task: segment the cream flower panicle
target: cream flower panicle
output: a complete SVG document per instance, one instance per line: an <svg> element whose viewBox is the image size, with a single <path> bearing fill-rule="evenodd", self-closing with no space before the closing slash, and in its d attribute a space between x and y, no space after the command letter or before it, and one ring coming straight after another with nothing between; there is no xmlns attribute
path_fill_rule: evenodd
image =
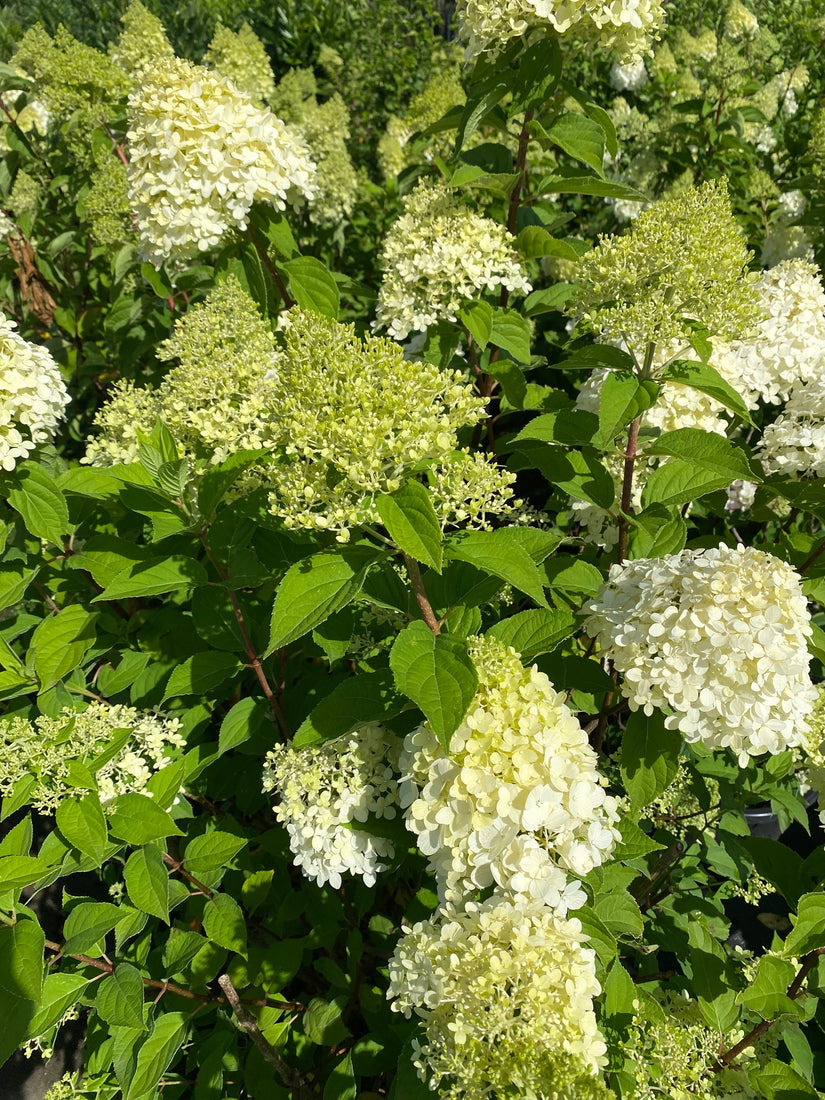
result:
<svg viewBox="0 0 825 1100"><path fill-rule="evenodd" d="M534 667L524 669L515 651L490 638L478 637L471 641L471 652L479 674L479 688L446 753L427 722L406 736L400 762L402 775L401 796L407 827L414 833L420 850L430 859L442 898L454 903L492 884L502 891L543 901L562 915L586 902L582 889L568 874L584 875L608 858L618 837L615 800L607 794L597 770L597 758L579 724L545 674Z"/></svg>
<svg viewBox="0 0 825 1100"><path fill-rule="evenodd" d="M483 51L497 52L511 39L536 31L588 40L605 49L614 48L623 60L638 57L646 50L663 22L664 12L661 0L464 0L459 9L463 36L467 42L468 57L472 57Z"/></svg>
<svg viewBox="0 0 825 1100"><path fill-rule="evenodd" d="M343 874L357 874L371 887L396 854L392 840L358 828L358 823L366 823L370 817L387 820L395 819L398 809L397 762L400 745L379 723L371 723L342 738L322 744L295 749L290 745L279 745L265 756L263 790L277 794L275 816L286 826L295 864L321 887L328 882L335 889L340 888Z"/></svg>
<svg viewBox="0 0 825 1100"><path fill-rule="evenodd" d="M786 401L795 383L820 379L825 358L825 295L818 267L802 259L784 261L762 273L756 287L762 318L758 322L752 335L732 341L725 354L729 380L736 379L737 386L752 408L760 401L775 404Z"/></svg>
<svg viewBox="0 0 825 1100"><path fill-rule="evenodd" d="M795 386L784 408L775 421L765 426L762 438L757 446L757 453L767 472L795 475L812 475L821 478L825 475L825 376L820 376L804 384Z"/></svg>
<svg viewBox="0 0 825 1100"><path fill-rule="evenodd" d="M244 229L253 202L266 202L280 210L314 194L315 166L301 137L267 110L256 107L248 96L220 74L177 58L160 62L145 73L141 85L129 98L129 160L130 200L138 225L143 253L154 260L187 259L216 246L230 229Z"/></svg>
<svg viewBox="0 0 825 1100"><path fill-rule="evenodd" d="M460 307L483 292L505 288L512 292L528 293L532 288L515 250L513 239L503 226L470 210L445 184L423 179L405 200L403 213L390 228L384 242L381 260L385 271L377 302L375 327L387 330L394 339L403 340L412 332L424 330L441 320L454 321Z"/></svg>
<svg viewBox="0 0 825 1100"><path fill-rule="evenodd" d="M86 710L76 712L66 707L58 717L39 716L32 722L19 716L0 721L0 794L7 796L20 781L30 777L33 781L28 800L39 812L53 813L61 802L79 790L70 769L73 763L81 764L91 771L102 803L106 804L123 793L144 791L152 775L170 763L175 751L185 746L184 738L178 733L180 723L177 718L124 706L93 702ZM94 764L118 739L123 742L113 756L99 765Z"/></svg>
<svg viewBox="0 0 825 1100"><path fill-rule="evenodd" d="M204 57L204 63L227 77L259 107L270 101L275 91L275 80L264 44L245 21L237 33L219 23Z"/></svg>
<svg viewBox="0 0 825 1100"><path fill-rule="evenodd" d="M68 393L56 362L46 348L27 342L15 330L17 324L0 312L0 468L9 471L13 470L18 460L26 458L35 448L37 444L51 439L69 401Z"/></svg>
<svg viewBox="0 0 825 1100"><path fill-rule="evenodd" d="M162 22L138 0L131 0L128 7L121 17L123 29L117 42L112 44L109 49L110 58L131 77L136 84L140 83L148 69L161 60L174 57L174 51L166 35Z"/></svg>
<svg viewBox="0 0 825 1100"><path fill-rule="evenodd" d="M598 1073L606 1064L606 1047L596 1021L592 1000L601 990L595 975L595 951L584 946L580 921L562 919L536 901L493 897L479 904L470 902L462 909L448 906L436 915L405 930L390 961L388 994L392 1009L408 1017L414 1012L422 1022L423 1039L413 1041L413 1060L420 1078L445 1100L497 1100L505 1096L534 1097L575 1097L579 1100L610 1096Z"/></svg>
<svg viewBox="0 0 825 1100"><path fill-rule="evenodd" d="M623 677L622 690L632 710L643 709L648 716L658 707L669 711L664 724L680 731L687 742L701 742L711 749L731 748L743 767L751 756L779 753L800 743L808 728L806 719L817 696L809 678L806 639L811 633L810 616L797 572L785 562L753 547L719 545L718 549L690 550L656 559L639 559L611 567L609 579L589 606L584 630L597 640Z"/></svg>

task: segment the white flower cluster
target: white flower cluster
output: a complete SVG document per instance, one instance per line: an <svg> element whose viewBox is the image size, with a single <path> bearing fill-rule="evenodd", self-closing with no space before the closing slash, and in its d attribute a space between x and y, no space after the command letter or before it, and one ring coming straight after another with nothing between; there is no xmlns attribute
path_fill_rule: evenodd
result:
<svg viewBox="0 0 825 1100"><path fill-rule="evenodd" d="M230 228L244 229L253 202L268 202L278 209L314 194L315 166L302 139L268 110L260 109L225 77L181 59L173 58L159 62L145 74L141 86L129 99L129 166L130 200L138 224L142 250L157 262L171 257L184 259L216 246Z"/></svg>
<svg viewBox="0 0 825 1100"><path fill-rule="evenodd" d="M768 473L781 473L795 475L811 474L820 477L825 476L825 376L821 376L805 384L794 387L786 406L775 421L765 426L762 438L758 446L758 455Z"/></svg>
<svg viewBox="0 0 825 1100"><path fill-rule="evenodd" d="M733 342L725 353L726 360L723 370L753 408L759 400L775 404L787 399L792 388L797 382L815 379L820 375L825 351L825 292L816 265L802 260L788 260L764 272L757 285L759 305L763 315L753 335Z"/></svg>
<svg viewBox="0 0 825 1100"><path fill-rule="evenodd" d="M637 57L625 62L615 59L611 67L609 77L611 86L618 91L636 91L645 85L648 81L648 73L642 57Z"/></svg>
<svg viewBox="0 0 825 1100"><path fill-rule="evenodd" d="M338 740L296 749L289 745L280 745L266 755L262 789L275 792L279 800L275 807L276 818L286 825L295 864L321 887L327 883L338 890L346 873L361 875L368 886L374 885L378 874L396 854L392 841L356 827L372 817L390 820L396 816L398 806L397 765L398 750L393 744L393 737L379 724L373 722Z"/></svg>
<svg viewBox="0 0 825 1100"><path fill-rule="evenodd" d="M177 732L180 726L179 719L125 706L93 702L85 711L77 712L67 708L56 718L41 715L32 722L18 715L0 723L0 795L8 795L20 781L33 780L28 800L35 809L45 813L53 812L62 801L78 790L71 774L72 763L80 763L93 773L101 802L105 804L124 793L144 791L153 774L170 764L171 752L184 746L184 738ZM112 757L96 767L96 760L111 751L113 743L122 739L125 731L129 735Z"/></svg>
<svg viewBox="0 0 825 1100"><path fill-rule="evenodd" d="M528 293L532 288L515 253L513 239L501 225L472 211L444 184L426 180L420 182L405 201L403 214L390 228L383 245L382 262L385 273L378 297L375 327L387 329L393 338L404 341L411 331L424 330L441 319L454 321L461 306L481 293L505 287L510 291Z"/></svg>
<svg viewBox="0 0 825 1100"><path fill-rule="evenodd" d="M389 963L389 995L393 1010L410 1016L413 1011L423 1020L424 1042L413 1042L413 1059L421 1079L446 1100L498 1100L503 1096L575 1097L579 1100L610 1095L597 1074L606 1063L606 1048L595 1018L592 999L600 992L593 950L584 947L580 921L561 919L535 900L492 898L479 904L469 902L463 910L451 908L406 930Z"/></svg>
<svg viewBox="0 0 825 1100"><path fill-rule="evenodd" d="M16 323L0 312L0 467L7 471L13 470L18 459L25 459L37 444L51 438L58 423L63 417L69 397L56 362L45 348L25 341L15 330Z"/></svg>
<svg viewBox="0 0 825 1100"><path fill-rule="evenodd" d="M545 675L534 666L525 670L514 650L493 639L480 637L471 641L471 653L479 675L479 688L464 719L452 737L448 755L427 722L406 736L400 762L402 777L400 795L407 826L414 833L420 850L430 859L442 898L452 903L494 884L504 893L538 899L562 915L586 903L580 885L567 874L584 875L608 858L617 839L615 798L607 795L597 770L597 758L578 722Z"/></svg>
<svg viewBox="0 0 825 1100"><path fill-rule="evenodd" d="M752 507L756 494L757 484L747 480L735 479L727 489L727 501L725 505L725 510L731 512L748 510Z"/></svg>
<svg viewBox="0 0 825 1100"><path fill-rule="evenodd" d="M586 38L606 49L614 48L623 60L643 53L663 22L664 14L662 0L464 0L459 10L462 26L462 35L467 41L467 56L472 57L483 51L497 52L512 38L522 36L535 29L553 32L561 36L571 32L580 38Z"/></svg>
<svg viewBox="0 0 825 1100"><path fill-rule="evenodd" d="M821 684L817 688L818 693L809 720L809 729L801 745L794 753L797 775L803 792L814 790L819 794L819 819L825 827L825 685Z"/></svg>
<svg viewBox="0 0 825 1100"><path fill-rule="evenodd" d="M726 12L724 27L724 34L732 41L738 41L742 39L749 39L754 37L759 28L758 18L739 0L732 0Z"/></svg>
<svg viewBox="0 0 825 1100"><path fill-rule="evenodd" d="M762 551L741 545L734 549L721 545L716 549L690 550L656 559L640 559L613 566L596 600L589 604L585 631L597 640L623 677L622 690L633 710L642 709L650 715L656 707L670 709L665 726L679 730L688 742L700 742L713 749L731 748L743 766L750 756L779 752L799 744L807 729L806 719L816 696L808 674L809 659L805 640L811 633L810 617L797 573L788 564Z"/></svg>

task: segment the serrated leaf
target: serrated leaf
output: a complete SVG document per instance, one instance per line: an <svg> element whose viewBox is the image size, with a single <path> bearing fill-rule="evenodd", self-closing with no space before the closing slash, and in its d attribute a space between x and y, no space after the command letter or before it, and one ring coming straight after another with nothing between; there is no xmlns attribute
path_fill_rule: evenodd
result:
<svg viewBox="0 0 825 1100"><path fill-rule="evenodd" d="M162 961L165 973L174 974L182 971L195 957L204 945L208 942L203 936L196 932L172 928L163 950Z"/></svg>
<svg viewBox="0 0 825 1100"><path fill-rule="evenodd" d="M818 892L804 894L799 900L796 917L792 917L794 927L785 940L782 953L786 956L802 956L812 950L825 946L825 894Z"/></svg>
<svg viewBox="0 0 825 1100"><path fill-rule="evenodd" d="M49 872L51 866L49 862L39 857L27 855L5 855L0 857L0 894L21 889L32 884Z"/></svg>
<svg viewBox="0 0 825 1100"><path fill-rule="evenodd" d="M301 637L348 604L361 591L369 567L380 554L371 548L356 546L336 553L323 552L297 562L289 569L278 587L272 613L271 641L265 656Z"/></svg>
<svg viewBox="0 0 825 1100"><path fill-rule="evenodd" d="M220 727L218 752L222 754L246 742L252 735L264 722L266 718L265 704L260 700L250 697L242 699L233 706L224 719Z"/></svg>
<svg viewBox="0 0 825 1100"><path fill-rule="evenodd" d="M364 724L386 720L402 712L407 705L405 699L396 693L393 677L387 669L376 672L360 674L340 684L314 708L298 729L293 740L294 748L341 737Z"/></svg>
<svg viewBox="0 0 825 1100"><path fill-rule="evenodd" d="M402 552L440 573L442 565L442 535L441 526L433 506L431 493L419 482L409 478L395 493L376 496L376 503L379 515L390 536Z"/></svg>
<svg viewBox="0 0 825 1100"><path fill-rule="evenodd" d="M478 301L470 303L458 312L459 319L467 329L480 351L485 350L491 336L493 319L493 308L487 302Z"/></svg>
<svg viewBox="0 0 825 1100"><path fill-rule="evenodd" d="M229 653L214 651L205 651L188 658L173 670L166 687L162 701L179 696L209 694L227 679L241 671L243 664L238 658Z"/></svg>
<svg viewBox="0 0 825 1100"><path fill-rule="evenodd" d="M463 561L500 578L528 596L543 608L549 607L542 586L542 575L529 553L522 545L516 532L505 528L489 532L467 532L453 538L445 549L445 556L453 560Z"/></svg>
<svg viewBox="0 0 825 1100"><path fill-rule="evenodd" d="M635 366L635 362L632 356L621 349L608 344L594 344L572 350L568 356L557 365L561 369L593 369L601 367L611 370L620 370L632 372Z"/></svg>
<svg viewBox="0 0 825 1100"><path fill-rule="evenodd" d="M324 1087L323 1100L357 1100L358 1089L353 1069L352 1054L348 1051L344 1057L338 1059L331 1070Z"/></svg>
<svg viewBox="0 0 825 1100"><path fill-rule="evenodd" d="M101 863L107 848L108 837L106 821L96 794L90 793L81 799L71 798L63 800L59 805L56 812L57 827L70 845L93 860L98 867Z"/></svg>
<svg viewBox="0 0 825 1100"><path fill-rule="evenodd" d="M511 81L513 98L509 114L519 114L530 109L539 109L546 102L557 86L561 77L562 67L562 55L558 42L553 36L547 35L523 51L519 59L519 63Z"/></svg>
<svg viewBox="0 0 825 1100"><path fill-rule="evenodd" d="M641 711L635 711L629 717L622 740L621 774L633 809L640 809L650 804L668 785L678 773L681 737L678 731L665 729L663 716L658 711L649 717Z"/></svg>
<svg viewBox="0 0 825 1100"><path fill-rule="evenodd" d="M166 1013L155 1020L152 1032L138 1051L134 1073L128 1086L124 1093L124 1100L147 1100L147 1094L154 1089L170 1065L185 1039L187 1027L187 1016L182 1013Z"/></svg>
<svg viewBox="0 0 825 1100"><path fill-rule="evenodd" d="M156 847L147 846L132 853L126 862L124 870L124 877L127 895L134 906L141 911L157 917L167 923L169 922L169 875L160 852Z"/></svg>
<svg viewBox="0 0 825 1100"><path fill-rule="evenodd" d="M79 665L95 640L94 622L96 617L77 604L72 604L43 620L33 634L30 647L30 654L42 690L48 690Z"/></svg>
<svg viewBox="0 0 825 1100"><path fill-rule="evenodd" d="M752 1080L759 1090L759 1096L766 1100L802 1100L806 1097L821 1098L821 1093L790 1066L773 1058L753 1076Z"/></svg>
<svg viewBox="0 0 825 1100"><path fill-rule="evenodd" d="M548 134L549 139L574 159L586 164L597 172L600 177L603 173L605 144L605 134L603 129L598 123L587 117L574 112L566 112L554 123Z"/></svg>
<svg viewBox="0 0 825 1100"><path fill-rule="evenodd" d="M519 362L529 364L531 356L531 330L529 322L517 312L513 310L496 309L493 314L492 326L490 336L490 343L503 349Z"/></svg>
<svg viewBox="0 0 825 1100"><path fill-rule="evenodd" d="M246 839L226 832L216 830L193 838L186 846L183 856L186 869L198 878L203 873L226 867L247 843Z"/></svg>
<svg viewBox="0 0 825 1100"><path fill-rule="evenodd" d="M68 508L64 495L54 480L43 468L33 461L18 463L14 471L15 486L8 491L7 498L9 504L21 515L28 530L33 535L62 547L64 538L72 529L69 519Z"/></svg>
<svg viewBox="0 0 825 1100"><path fill-rule="evenodd" d="M720 1033L727 1032L736 1025L741 1013L736 1003L736 989L731 987L730 967L723 949L704 924L698 920L692 920L688 927L688 937L692 951L688 954L693 977L694 992L704 1019L708 1026Z"/></svg>
<svg viewBox="0 0 825 1100"><path fill-rule="evenodd" d="M129 963L123 962L116 966L114 972L100 981L96 987L95 1008L99 1016L112 1027L125 1027L137 1030L147 1030L143 1014L144 988L139 971Z"/></svg>
<svg viewBox="0 0 825 1100"><path fill-rule="evenodd" d="M478 686L478 677L469 655L466 641L451 635L442 634L434 635L423 621L410 623L397 637L390 653L390 665L399 691L413 701L425 715L442 746L448 751L451 737L463 718Z"/></svg>
<svg viewBox="0 0 825 1100"><path fill-rule="evenodd" d="M565 638L576 631L576 620L570 610L563 609L535 609L518 613L493 625L486 633L505 645L514 647L526 665L541 654L551 652Z"/></svg>
<svg viewBox="0 0 825 1100"><path fill-rule="evenodd" d="M116 669L108 665L102 668L97 677L97 685L100 690L107 698L117 694L132 685L139 675L143 672L150 660L150 654L134 650L125 650Z"/></svg>
<svg viewBox="0 0 825 1100"><path fill-rule="evenodd" d="M517 445L508 464L512 470L536 468L553 487L577 499L588 501L603 509L611 509L615 498L615 485L611 474L593 451L585 450L569 450L552 444L536 443L526 440Z"/></svg>
<svg viewBox="0 0 825 1100"><path fill-rule="evenodd" d="M121 907L105 902L82 902L73 907L65 922L63 931L64 939L64 954L89 953L96 949L98 944L108 933L112 931L125 914Z"/></svg>
<svg viewBox="0 0 825 1100"><path fill-rule="evenodd" d="M510 90L507 81L499 80L479 93L469 96L465 104L457 130L456 138L453 153L454 158L458 157L466 140L476 131L487 114L507 95Z"/></svg>
<svg viewBox="0 0 825 1100"><path fill-rule="evenodd" d="M802 1005L788 997L787 990L796 975L797 968L791 960L768 956L764 956L758 961L755 975L751 980L747 988L738 994L737 1002L764 1019L773 1019L784 1013L797 1015Z"/></svg>
<svg viewBox="0 0 825 1100"><path fill-rule="evenodd" d="M43 957L45 936L35 919L27 919L22 914L12 926L0 925L0 1066L10 1057L27 1034L30 1024L40 1006L44 971Z"/></svg>
<svg viewBox="0 0 825 1100"><path fill-rule="evenodd" d="M693 388L705 393L735 413L748 423L752 423L750 412L747 405L739 393L709 364L682 360L677 360L668 364L664 369L661 376L662 381L668 381Z"/></svg>
<svg viewBox="0 0 825 1100"><path fill-rule="evenodd" d="M164 594L205 584L207 580L205 569L199 562L187 557L174 555L170 556L154 557L130 565L119 572L101 594L91 602L100 602L131 597L145 597Z"/></svg>
<svg viewBox="0 0 825 1100"><path fill-rule="evenodd" d="M618 433L632 421L639 412L639 397L641 386L638 378L634 375L615 372L610 372L605 376L599 392L599 427L598 446L609 447Z"/></svg>
<svg viewBox="0 0 825 1100"><path fill-rule="evenodd" d="M162 809L150 798L135 791L118 796L113 805L113 811L109 817L109 827L112 834L130 844L141 845L173 835L181 835L181 831L167 812Z"/></svg>
<svg viewBox="0 0 825 1100"><path fill-rule="evenodd" d="M237 902L230 895L221 893L208 900L204 909L203 922L204 932L213 943L239 954L245 958L247 954L247 942L246 927L242 911Z"/></svg>
<svg viewBox="0 0 825 1100"><path fill-rule="evenodd" d="M69 1008L76 1003L88 983L88 979L79 974L67 973L52 973L45 975L39 1009L30 1021L27 1037L32 1038L41 1034L60 1020Z"/></svg>
<svg viewBox="0 0 825 1100"><path fill-rule="evenodd" d="M568 193L625 199L642 202L648 201L647 196L631 186L614 181L601 179L595 176L559 174L543 177L538 185L543 193Z"/></svg>
<svg viewBox="0 0 825 1100"><path fill-rule="evenodd" d="M344 995L329 1001L316 997L310 1001L302 1018L304 1031L313 1043L328 1047L340 1042L350 1033L341 1018L347 999Z"/></svg>
<svg viewBox="0 0 825 1100"><path fill-rule="evenodd" d="M335 320L337 319L340 306L340 297L337 284L331 272L316 258L309 256L301 256L284 262L281 266L287 277L290 292L295 301L301 308L313 311Z"/></svg>

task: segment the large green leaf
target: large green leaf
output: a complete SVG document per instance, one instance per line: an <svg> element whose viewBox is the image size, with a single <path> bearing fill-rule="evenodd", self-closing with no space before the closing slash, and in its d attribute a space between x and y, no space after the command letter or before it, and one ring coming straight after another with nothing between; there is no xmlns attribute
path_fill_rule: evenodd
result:
<svg viewBox="0 0 825 1100"><path fill-rule="evenodd" d="M206 583L207 577L203 566L191 558L175 555L170 556L153 557L129 566L119 572L105 589L93 602L116 600L132 597L146 597L178 591Z"/></svg>
<svg viewBox="0 0 825 1100"><path fill-rule="evenodd" d="M411 479L390 495L379 495L375 500L382 521L392 539L403 553L439 572L442 564L442 535L441 526L434 508L431 495L421 483Z"/></svg>
<svg viewBox="0 0 825 1100"><path fill-rule="evenodd" d="M678 731L665 729L663 717L659 711L648 717L641 711L636 711L629 717L622 740L621 772L633 809L640 809L650 804L677 775L681 738Z"/></svg>
<svg viewBox="0 0 825 1100"><path fill-rule="evenodd" d="M210 693L227 679L235 675L243 668L243 663L235 656L226 652L205 651L188 658L173 670L164 692L163 701L179 696L190 695L202 695Z"/></svg>
<svg viewBox="0 0 825 1100"><path fill-rule="evenodd" d="M398 690L410 699L422 710L443 747L448 751L451 737L463 718L477 689L478 679L464 639L451 635L433 634L424 622L419 620L408 625L397 637L390 653L390 663Z"/></svg>
<svg viewBox="0 0 825 1100"><path fill-rule="evenodd" d="M120 962L116 967L113 973L101 981L96 987L95 1008L100 1017L112 1027L125 1027L138 1030L148 1029L143 1016L144 988L140 973L134 966L126 962Z"/></svg>
<svg viewBox="0 0 825 1100"><path fill-rule="evenodd" d="M688 386L703 392L734 412L747 422L751 422L750 412L747 405L739 393L710 365L694 361L678 360L667 364L662 373L662 380Z"/></svg>
<svg viewBox="0 0 825 1100"><path fill-rule="evenodd" d="M77 604L73 604L43 620L33 634L29 653L33 659L35 671L40 682L41 690L45 690L53 686L81 663L86 653L95 641L94 621L96 617Z"/></svg>
<svg viewBox="0 0 825 1100"><path fill-rule="evenodd" d="M43 955L45 939L44 934L35 920L26 918L21 914L14 925L0 925L0 1066L10 1057L27 1034L31 1022L40 1005L44 971Z"/></svg>
<svg viewBox="0 0 825 1100"><path fill-rule="evenodd" d="M466 532L452 538L445 548L445 555L448 559L463 561L500 578L528 596L543 608L548 606L542 585L542 575L529 553L520 542L517 531L505 528L488 532Z"/></svg>
<svg viewBox="0 0 825 1100"><path fill-rule="evenodd" d="M22 517L29 532L58 546L63 547L63 537L72 530L65 496L51 476L34 461L18 463L14 473L15 486L8 491L7 501Z"/></svg>
<svg viewBox="0 0 825 1100"><path fill-rule="evenodd" d="M187 1024L187 1016L183 1013L166 1013L155 1020L152 1032L140 1048L138 1052L134 1073L128 1086L124 1092L124 1100L147 1100L166 1071L186 1038Z"/></svg>
<svg viewBox="0 0 825 1100"><path fill-rule="evenodd" d="M181 831L167 812L160 808L152 798L137 792L129 792L118 796L113 805L113 811L109 817L109 827L113 835L133 845L141 845L173 835L181 835Z"/></svg>
<svg viewBox="0 0 825 1100"><path fill-rule="evenodd" d="M163 921L168 923L170 899L169 876L160 851L155 847L148 845L131 854L125 864L124 875L126 890L129 899L136 908Z"/></svg>
<svg viewBox="0 0 825 1100"><path fill-rule="evenodd" d="M523 662L528 663L541 654L551 652L565 638L571 635L576 630L576 621L572 613L565 608L560 609L537 609L525 611L501 620L490 628L486 633L506 645L514 647L521 656Z"/></svg>
<svg viewBox="0 0 825 1100"><path fill-rule="evenodd" d="M303 308L322 314L334 320L337 320L340 304L340 296L336 282L330 271L316 258L309 256L301 256L284 262L281 266L287 277L290 292L296 303Z"/></svg>
<svg viewBox="0 0 825 1100"><path fill-rule="evenodd" d="M597 172L600 177L603 173L605 144L605 133L600 125L586 116L572 112L566 112L560 116L550 129L548 138L574 159L586 164Z"/></svg>
<svg viewBox="0 0 825 1100"><path fill-rule="evenodd" d="M726 487L736 479L760 481L761 477L753 469L744 452L722 436L692 428L683 428L664 434L644 448L647 455L671 455L673 459L652 471L643 490L642 500L645 506L655 503L667 505L682 505L710 492Z"/></svg>
<svg viewBox="0 0 825 1100"><path fill-rule="evenodd" d="M247 951L247 943L246 926L241 908L231 895L220 893L208 900L204 910L203 921L204 932L213 943L246 957Z"/></svg>
<svg viewBox="0 0 825 1100"><path fill-rule="evenodd" d="M387 669L371 673L363 673L341 683L315 707L296 732L293 743L296 748L313 743L338 738L367 723L386 720L400 713L407 705L405 699L396 692L392 675Z"/></svg>
<svg viewBox="0 0 825 1100"><path fill-rule="evenodd" d="M370 547L356 546L334 552L323 552L295 563L287 572L278 588L272 613L271 639L266 655L301 637L347 605L361 591L369 567L380 554Z"/></svg>
<svg viewBox="0 0 825 1100"><path fill-rule="evenodd" d="M84 855L90 857L99 867L106 851L108 838L106 821L102 811L99 799L96 794L90 793L81 798L72 798L63 800L58 807L56 813L56 822L58 828L67 841Z"/></svg>

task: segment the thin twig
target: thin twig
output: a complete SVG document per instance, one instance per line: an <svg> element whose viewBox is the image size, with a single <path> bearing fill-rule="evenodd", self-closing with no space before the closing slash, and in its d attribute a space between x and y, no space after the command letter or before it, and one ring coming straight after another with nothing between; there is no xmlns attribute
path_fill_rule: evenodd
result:
<svg viewBox="0 0 825 1100"><path fill-rule="evenodd" d="M263 1035L255 1019L242 1003L228 975L223 973L217 980L229 1003L241 1028L246 1031L266 1062L274 1068L287 1088L293 1088L301 1084L302 1078L300 1074L292 1070L280 1054Z"/></svg>
<svg viewBox="0 0 825 1100"><path fill-rule="evenodd" d="M284 306L288 309L294 306L295 302L289 293L283 280L275 265L272 261L265 246L251 224L247 228L247 233L263 264L272 278L284 302Z"/></svg>
<svg viewBox="0 0 825 1100"><path fill-rule="evenodd" d="M167 853L162 853L162 857L164 862L171 867L172 871L179 873L185 879L208 898L214 897L214 891L196 878L182 866L182 862L175 859Z"/></svg>
<svg viewBox="0 0 825 1100"><path fill-rule="evenodd" d="M621 508L622 514L619 519L618 560L620 564L626 560L628 547L629 525L628 521L625 517L630 514L632 506L632 488L641 418L637 416L629 425L627 449L625 454L621 502Z"/></svg>

